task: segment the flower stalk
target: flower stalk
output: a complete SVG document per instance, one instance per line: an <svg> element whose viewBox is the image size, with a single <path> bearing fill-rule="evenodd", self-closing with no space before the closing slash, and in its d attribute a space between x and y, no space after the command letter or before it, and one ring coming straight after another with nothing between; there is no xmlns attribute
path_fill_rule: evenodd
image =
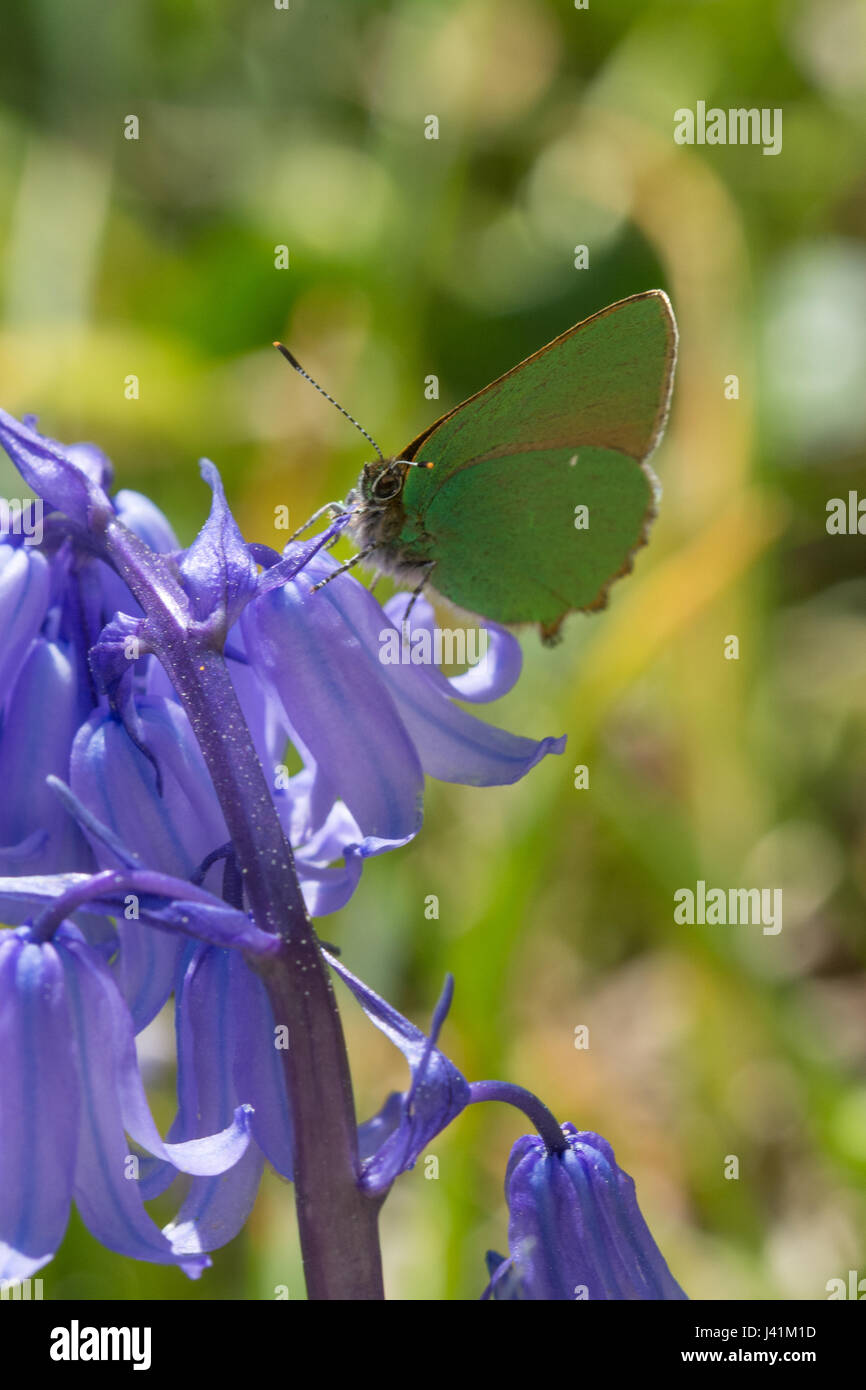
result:
<svg viewBox="0 0 866 1390"><path fill-rule="evenodd" d="M531 1092L525 1088L512 1083L487 1080L470 1083L471 1103L497 1101L508 1104L522 1111L531 1121L550 1153L561 1153L567 1149L568 1143L559 1125L551 1111Z"/></svg>
<svg viewBox="0 0 866 1390"><path fill-rule="evenodd" d="M113 518L106 528L107 552L145 613L148 645L163 665L190 720L218 797L256 923L282 939L282 949L258 968L268 991L276 1025L286 1028L290 1045L280 1053L294 1121L296 1207L308 1297L312 1300L378 1300L384 1298L377 1225L380 1202L361 1190L354 1100L345 1041L333 990L295 874L293 857L221 653L213 648L216 635L203 630L197 640L184 613L185 595L156 555ZM162 573L153 575L154 561Z"/></svg>

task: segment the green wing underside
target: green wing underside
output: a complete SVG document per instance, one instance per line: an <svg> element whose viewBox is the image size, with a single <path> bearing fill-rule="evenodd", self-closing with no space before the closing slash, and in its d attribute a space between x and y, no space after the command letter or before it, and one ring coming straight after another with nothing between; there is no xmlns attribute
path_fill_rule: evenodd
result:
<svg viewBox="0 0 866 1390"><path fill-rule="evenodd" d="M551 625L570 610L601 605L610 582L630 568L632 553L644 540L655 509L654 478L643 462L650 455L664 426L672 380L677 334L669 301L660 291L651 291L611 306L573 328L445 416L410 444L400 457L431 459L434 470L409 470L402 498L406 514L405 547L438 562L430 581L437 590L462 607L502 622L538 621ZM588 530L575 529L575 506L589 508Z"/></svg>
<svg viewBox="0 0 866 1390"><path fill-rule="evenodd" d="M585 447L576 454L570 449L533 451L480 462L455 474L433 499L425 513L423 553L437 564L431 578L432 586L457 605L501 623L539 622L552 625L567 612L601 605L611 580L630 567L632 552L643 543L648 523L654 513L654 481L651 473L620 452ZM418 531L410 521L404 539L409 549L418 546Z"/></svg>
<svg viewBox="0 0 866 1390"><path fill-rule="evenodd" d="M661 291L652 291L615 304L569 330L438 421L413 441L399 457L432 459L436 467L430 472L418 470L408 479L403 499L423 512L426 503L456 469L476 459L523 450L587 445L615 449L638 460L648 457L658 438L667 412L675 354L676 331L669 301Z"/></svg>

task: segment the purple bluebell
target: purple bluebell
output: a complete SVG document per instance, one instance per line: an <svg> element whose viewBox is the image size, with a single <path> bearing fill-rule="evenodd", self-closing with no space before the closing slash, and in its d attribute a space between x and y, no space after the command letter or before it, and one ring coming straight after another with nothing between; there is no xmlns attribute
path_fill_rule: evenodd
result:
<svg viewBox="0 0 866 1390"><path fill-rule="evenodd" d="M51 587L51 572L48 560L36 549L27 545L15 545L7 541L0 544L0 628L3 638L0 648L0 707L5 701L13 687L32 643L38 635L47 613Z"/></svg>
<svg viewBox="0 0 866 1390"><path fill-rule="evenodd" d="M184 954L177 984L175 1008L178 1062L178 1113L168 1137L179 1142L205 1129L221 1129L243 1099L252 1107L250 1123L253 1142L230 1172L197 1177L191 1183L182 1207L167 1232L176 1247L194 1255L221 1247L241 1230L255 1201L266 1157L285 1178L293 1177L292 1123L280 1061L280 1039L263 983L236 951L191 944ZM176 1175L171 1163L155 1163L143 1181L147 1195L159 1194Z"/></svg>
<svg viewBox="0 0 866 1390"><path fill-rule="evenodd" d="M47 784L48 776L68 776L70 751L77 729L88 713L77 670L75 655L69 644L37 637L32 642L4 712L0 752L0 873L52 872L89 864L90 856L81 832Z"/></svg>
<svg viewBox="0 0 866 1390"><path fill-rule="evenodd" d="M516 638L495 627L484 673L448 681L437 667L384 661L389 635L398 636L394 606L384 611L371 594L348 574L310 596L310 586L328 577L337 565L323 553L308 562L300 574L247 607L241 622L249 661L277 698L298 737L345 802L365 834L401 840L417 827L424 775L471 785L502 785L525 776L547 753L563 751L564 739L533 740L512 735L468 714L454 701L495 699L512 685L519 669ZM418 611L422 624L427 615L425 604Z"/></svg>
<svg viewBox="0 0 866 1390"><path fill-rule="evenodd" d="M195 1278L208 1261L175 1248L147 1215L135 1177L136 1156L130 1154L126 1134L144 1150L184 1172L209 1176L233 1168L249 1144L248 1112L240 1106L221 1132L180 1144L164 1144L149 1112L137 1066L131 1020L109 967L74 926L64 923L46 940L36 928L24 927L0 935L0 1135L0 1279L24 1279L48 1262L62 1239L73 1199L90 1231L107 1247L138 1259L179 1264Z"/></svg>
<svg viewBox="0 0 866 1390"><path fill-rule="evenodd" d="M406 1092L390 1094L379 1113L360 1127L361 1185L371 1193L385 1193L399 1174L409 1170L430 1140L441 1131L471 1102L470 1086L456 1067L437 1047L438 1037L453 998L453 978L449 976L434 1012L429 1035L423 1033L329 953L325 953L330 965L352 992L370 1019L402 1052L409 1064L411 1076L410 1084Z"/></svg>
<svg viewBox="0 0 866 1390"><path fill-rule="evenodd" d="M0 828L0 915L24 925L0 937L0 1023L18 1061L0 1094L0 1133L21 1138L0 1148L0 1240L6 1241L7 1277L23 1277L51 1257L73 1195L91 1229L111 1248L200 1271L212 1250L236 1234L250 1210L265 1160L296 1182L304 1260L314 1289L363 1286L365 1298L380 1296L374 1213L393 1182L477 1094L437 1045L453 986L449 980L426 1036L318 945L308 918L338 911L355 891L365 859L405 844L420 828L425 776L483 786L514 783L565 740L519 738L476 718L461 705L494 699L512 687L521 667L518 643L503 629L485 626L486 659L462 676L449 680L434 661L390 660L385 653L433 635L433 612L422 598L407 621L404 594L383 607L351 575L333 577L336 564L323 548L346 519L306 546L290 545L283 556L243 541L213 464L201 464L212 495L210 514L194 544L182 551L162 514L136 493L110 495L111 465L94 445L63 447L0 411L0 438L27 482L51 509L39 548L0 542L0 624L10 635L0 656L0 772L14 785ZM410 1083L357 1129L326 961L409 1062ZM174 992L178 1049L178 1112L167 1143L154 1131L135 1066L134 1037ZM174 1222L157 1232L141 1202L165 1189L179 1171L193 1178ZM138 1146L138 1181L121 1187L126 1132ZM331 1200L344 1215L338 1259L329 1251ZM53 1075L48 1060L62 1037L75 1041ZM282 1036L308 1064L284 1064ZM288 747L294 748L302 770L288 774ZM40 735L49 700L54 727Z"/></svg>
<svg viewBox="0 0 866 1390"><path fill-rule="evenodd" d="M308 907L315 916L338 910L354 891L365 858L404 844L420 827L424 774L481 785L510 782L524 775L545 753L562 750L563 740L518 738L474 718L454 702L495 699L512 685L520 669L519 647L511 634L491 627L485 665L450 683L435 666L390 666L380 661L383 633L394 630L394 609L385 610L349 575L311 597L310 586L335 568L331 558L318 554L294 579L256 598L255 547L246 546L227 507L218 473L205 461L201 469L212 491L211 513L194 545L182 553L167 522L146 498L124 490L109 500L110 464L93 445L61 446L0 412L0 438L30 484L79 525L103 525L109 512L156 550L186 596L188 625L213 629L225 640L229 669L273 790L274 801L297 856ZM123 776L148 786L143 770L106 727L112 715L120 719L131 743L155 769L155 796L163 797L160 757L147 743L156 737L152 718L139 725L141 700L156 693L180 709L177 694L149 651L139 606L120 577L54 513L43 554L0 545L0 622L12 632L6 665L7 686L13 688L29 645L45 630L62 643L76 676L82 728L70 771L60 727L41 757L45 770L70 781L81 799L82 764L90 763L95 814L110 824L105 797L125 803L128 821L134 804ZM120 830L122 840L150 867L180 872L169 845L180 846L173 809L165 805L155 817L143 816L140 834ZM201 827L196 862L221 842L200 843L220 815L189 726L183 739L175 739L179 777L190 760L203 784L191 822ZM83 837L68 826L65 837L75 845L42 860L43 869L90 869ZM282 761L291 742L302 756L304 771L289 780ZM26 818L5 837L9 852L29 843ZM430 617L422 600L413 619L419 631ZM130 661L127 639L139 639L143 657ZM305 551L295 545L281 565ZM269 584L268 570L259 579L260 590ZM166 830L153 841L160 818Z"/></svg>
<svg viewBox="0 0 866 1390"><path fill-rule="evenodd" d="M280 1060L281 1049L291 1047L291 1039L276 1027L268 996L259 978L237 952L206 945L187 948L177 992L178 1082L179 1111L169 1137L180 1140L201 1128L222 1128L242 1100L252 1105L251 1132L254 1142L230 1174L195 1179L182 1209L170 1230L175 1244L192 1253L217 1248L238 1233L252 1207L265 1159L284 1177L293 1178L293 1126ZM429 1036L412 1024L329 953L324 952L331 967L347 985L369 1017L403 1053L410 1065L410 1084L405 1092L393 1092L376 1115L359 1127L360 1184L371 1197L383 1197L397 1177L412 1167L425 1146L469 1104L470 1088L454 1064L437 1048L438 1035L451 1001L454 983L449 979L434 1013ZM146 1195L158 1194L174 1176L170 1163L152 1165L144 1184Z"/></svg>
<svg viewBox="0 0 866 1390"><path fill-rule="evenodd" d="M671 1274L638 1206L633 1179L618 1167L610 1144L596 1133L580 1131L568 1122L561 1127L565 1146L553 1152L539 1135L525 1136L516 1142L507 1167L505 1187L509 1211L509 1257L489 1256L487 1264L492 1277L484 1296L499 1300L684 1300L686 1296Z"/></svg>
<svg viewBox="0 0 866 1390"><path fill-rule="evenodd" d="M87 529L95 527L106 520L112 509L106 489L112 482L112 470L105 456L92 445L65 446L37 432L33 416L20 421L0 409L0 436L4 447L28 486L53 509L65 515L72 522Z"/></svg>

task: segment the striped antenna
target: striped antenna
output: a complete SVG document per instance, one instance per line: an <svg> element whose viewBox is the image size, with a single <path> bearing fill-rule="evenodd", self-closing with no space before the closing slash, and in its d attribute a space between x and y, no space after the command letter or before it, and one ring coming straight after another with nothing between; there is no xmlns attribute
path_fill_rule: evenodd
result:
<svg viewBox="0 0 866 1390"><path fill-rule="evenodd" d="M311 384L334 406L340 411L373 446L380 459L384 460L385 456L376 442L357 420L353 417L326 391L301 366L291 352L280 341L275 341L273 345L297 372Z"/></svg>
<svg viewBox="0 0 866 1390"><path fill-rule="evenodd" d="M278 341L274 341L273 345L296 371L345 416L372 445L381 460L385 462L385 456L376 442L357 420L341 405L302 367L294 356L285 345ZM432 462L418 462L410 460L399 460L408 466L426 469L430 469L434 466Z"/></svg>

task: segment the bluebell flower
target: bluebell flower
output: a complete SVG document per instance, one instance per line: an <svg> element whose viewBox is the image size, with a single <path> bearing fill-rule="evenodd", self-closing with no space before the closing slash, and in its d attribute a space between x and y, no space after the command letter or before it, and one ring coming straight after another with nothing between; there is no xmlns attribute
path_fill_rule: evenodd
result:
<svg viewBox="0 0 866 1390"><path fill-rule="evenodd" d="M219 473L207 459L201 463L202 474L212 490L212 505L209 517L193 544L179 558L178 569L183 587L190 599L192 613L197 621L216 625L224 635L255 593L257 579L256 564L228 507Z"/></svg>
<svg viewBox="0 0 866 1390"><path fill-rule="evenodd" d="M252 1106L250 1125L253 1142L231 1173L194 1179L181 1211L168 1230L176 1247L195 1254L221 1246L239 1232L251 1210L266 1159L284 1178L294 1177L293 1127L279 1052L292 1043L276 1029L268 995L261 982L239 952L207 945L187 948L176 995L179 1111L169 1135L174 1141L225 1125L243 1099ZM411 1070L407 1091L391 1093L378 1113L359 1127L360 1184L372 1197L383 1197L397 1177L412 1168L429 1141L450 1123L470 1101L470 1089L461 1073L436 1045L451 1000L454 983L449 979L434 1013L429 1035L407 1020L327 951L325 957L373 1021L403 1053ZM175 1175L170 1163L151 1164L142 1185L147 1197L161 1193Z"/></svg>
<svg viewBox="0 0 866 1390"><path fill-rule="evenodd" d="M425 775L480 786L514 783L565 740L516 737L472 716L462 705L494 699L512 687L520 671L520 646L504 629L486 626L487 660L453 680L434 664L383 660L383 651L432 634L434 614L422 598L407 621L404 594L383 607L349 574L313 592L337 567L322 548L345 520L307 546L290 545L282 557L241 537L213 464L201 464L212 495L210 514L194 544L183 551L158 509L135 493L109 494L112 467L92 445L61 446L0 411L0 439L28 483L51 508L39 548L0 541L0 628L10 636L0 652L0 774L11 786L0 826L0 916L23 925L0 937L0 1022L16 1063L0 1096L0 1134L21 1136L0 1148L0 1228L8 1277L25 1277L52 1256L73 1196L90 1228L110 1248L200 1272L210 1252L237 1233L252 1206L265 1160L306 1190L298 1205L308 1232L314 1211L318 1260L324 1223L310 1196L312 1166L296 1141L294 1107L300 1107L325 1170L331 1123L322 1124L316 1080L323 1061L343 1133L335 1200L363 1205L358 1231L396 1178L473 1098L472 1088L437 1045L453 986L449 981L426 1036L328 953L324 958L409 1062L410 1083L357 1131L341 1075L339 1025L309 918L335 912L350 899L366 859L408 843L420 828ZM134 1038L174 992L178 1049L178 1114L165 1143L150 1120L135 1063ZM304 1021L309 1068L295 1068L290 1102L276 1021L281 1009ZM176 1219L158 1232L142 1206L183 1172L192 1178ZM136 1181L121 1187L128 1136L138 1147ZM63 1063L52 1075L48 1057L67 1039ZM318 1015L303 1003L316 975ZM43 1023L46 1043L32 1046L32 1027ZM375 1288L376 1273L366 1255L365 1288ZM288 775L290 745L303 766ZM312 974L295 980L291 964Z"/></svg>
<svg viewBox="0 0 866 1390"><path fill-rule="evenodd" d="M252 1142L231 1171L193 1178L180 1211L166 1231L175 1248L194 1256L221 1247L239 1232L252 1210L266 1159L285 1178L293 1177L293 1136L291 1116L281 1064L280 1039L266 991L260 979L237 951L191 944L184 953L177 983L175 1008L178 1064L178 1113L168 1135L176 1143L208 1130L220 1130L243 1102L251 1106L250 1127ZM142 1184L147 1196L159 1194L177 1175L170 1161L151 1164Z"/></svg>
<svg viewBox="0 0 866 1390"><path fill-rule="evenodd" d="M112 469L105 455L93 445L65 446L37 432L33 416L20 421L0 409L0 436L3 446L28 486L52 508L82 528L91 529L103 522L113 510L106 490L112 483Z"/></svg>
<svg viewBox="0 0 866 1390"><path fill-rule="evenodd" d="M519 672L519 646L512 634L490 625L491 638L483 673L476 668L465 677L450 682L436 666L383 662L387 634L399 635L395 605L408 603L405 593L385 611L361 583L346 574L311 596L310 587L332 573L337 564L322 553L308 562L298 576L248 606L241 621L248 659L280 703L301 745L308 749L326 779L335 786L365 834L400 840L417 829L424 775L471 785L503 785L523 778L546 754L564 750L564 740L551 738L535 741L505 732L463 711L455 701L496 699L512 686ZM429 621L429 606L422 602L414 608L409 632Z"/></svg>
<svg viewBox="0 0 866 1390"><path fill-rule="evenodd" d="M180 1144L163 1143L148 1108L136 1061L132 1024L109 967L74 926L64 923L46 940L26 926L0 935L0 1135L0 1279L24 1279L50 1260L62 1239L73 1199L90 1231L108 1248L139 1259L180 1265L195 1278L208 1261L177 1249L146 1213L126 1135L144 1150L186 1173L210 1176L234 1167L249 1143L248 1111L239 1106L221 1132Z"/></svg>
<svg viewBox="0 0 866 1390"><path fill-rule="evenodd" d="M234 1237L252 1207L265 1156L291 1178L291 1126L267 993L241 953L256 961L275 953L279 940L258 930L247 916L204 890L165 874L126 868L117 871L0 879L0 914L29 924L0 936L0 1045L8 1042L7 1088L0 1081L0 1134L20 1140L0 1146L0 1278L23 1278L49 1260L65 1226L71 1194L91 1230L107 1246L138 1258L177 1263L194 1278L209 1262L206 1253ZM141 929L180 942L182 962L177 984L180 1110L165 1143L150 1120L135 1060L133 1021L107 960L115 949L109 937L93 948L73 923L80 910L119 919L133 900ZM162 1192L181 1173L193 1176L175 1219L158 1232L141 1203ZM88 1125L95 1134L71 1189L67 1171L59 1172L56 1154L74 1155ZM22 972L4 953L17 941L28 946L29 971ZM235 1065L238 1091L227 1111L222 1105ZM63 1056L49 1085L49 1063L61 1035ZM110 1166L117 1164L122 1153L124 1187L116 1189ZM37 1181L28 1186L27 1150L35 1154ZM128 1154L124 1130L142 1152ZM44 1028L36 1005L49 1010ZM218 1111L226 1120L209 1124Z"/></svg>
<svg viewBox="0 0 866 1390"><path fill-rule="evenodd" d="M226 838L209 780L172 684L148 651L146 625L127 585L75 530L112 515L157 552L187 598L189 623L219 632L236 691L273 790L274 801L297 858L308 908L316 916L339 910L355 889L364 859L407 843L420 827L424 775L481 786L508 783L524 776L546 753L562 751L564 740L519 738L471 716L455 702L491 701L507 691L520 673L520 647L512 635L490 625L488 658L481 666L450 682L435 666L389 665L381 661L383 633L396 629L396 599L384 610L363 586L346 574L314 596L310 586L334 570L335 561L319 553L294 577L274 588L267 570L256 580L255 548L246 545L228 508L216 468L205 460L201 469L212 491L211 514L191 547L181 552L169 524L148 499L125 490L110 499L111 465L93 445L62 446L0 411L0 439L30 485L76 524L71 527L56 513L49 517L44 551L0 545L0 629L11 634L0 662L0 710L4 686L10 696L30 647L40 635L59 644L78 683L74 693L81 721L74 757L68 719L62 720L34 772L71 781L77 796L110 826L144 865L173 873L188 873ZM68 825L45 797L17 814L0 844L11 854L29 841L39 809L44 857L21 862L26 871L87 870L112 861ZM143 707L150 695L174 704L174 737L170 752ZM289 780L283 760L291 743L304 761L303 771ZM413 632L431 623L430 609L422 599L413 611ZM130 826L133 784L143 797L140 829ZM179 814L172 783L183 777L190 802ZM142 643L141 660L131 662L125 645L131 636ZM287 547L285 566L310 548ZM38 726L40 709L27 701L31 723ZM108 724L113 718L126 733L129 746ZM128 823L120 827L106 802Z"/></svg>
<svg viewBox="0 0 866 1390"><path fill-rule="evenodd" d="M81 832L46 782L50 776L67 777L72 740L88 712L70 644L34 637L4 710L0 752L0 874L48 872L87 866L92 862Z"/></svg>
<svg viewBox="0 0 866 1390"><path fill-rule="evenodd" d="M499 1300L677 1300L687 1298L671 1273L638 1207L633 1179L617 1166L611 1145L596 1133L580 1131L568 1122L561 1127L566 1145L558 1152L551 1151L540 1136L525 1136L516 1142L507 1167L505 1187L509 1211L509 1257L488 1256L488 1268L493 1277L484 1296Z"/></svg>
<svg viewBox="0 0 866 1390"><path fill-rule="evenodd" d="M38 634L47 612L51 587L51 574L49 562L39 551L30 546L13 544L8 540L0 545L0 629L2 636L0 647L0 706L4 703L13 687L32 643Z"/></svg>
<svg viewBox="0 0 866 1390"><path fill-rule="evenodd" d="M325 953L330 965L352 992L370 1019L401 1051L409 1064L411 1079L407 1091L390 1094L379 1112L360 1128L361 1182L365 1189L377 1195L386 1192L398 1175L412 1168L428 1142L444 1129L471 1101L470 1087L458 1069L437 1047L438 1037L453 998L453 978L449 976L434 1013L429 1035L423 1033L329 953Z"/></svg>

